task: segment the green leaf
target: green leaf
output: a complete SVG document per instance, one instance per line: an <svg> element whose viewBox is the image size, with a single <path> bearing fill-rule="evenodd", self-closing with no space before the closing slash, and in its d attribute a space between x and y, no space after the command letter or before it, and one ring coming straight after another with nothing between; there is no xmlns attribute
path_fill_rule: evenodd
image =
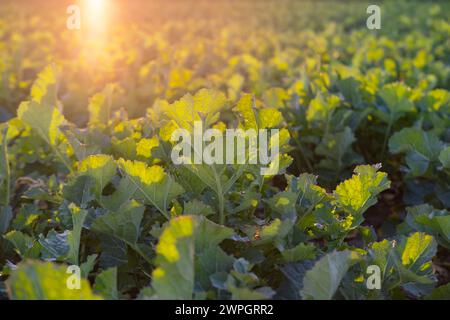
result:
<svg viewBox="0 0 450 320"><path fill-rule="evenodd" d="M446 248L450 248L450 213L446 210L438 210L427 204L406 208L407 216L404 222L414 231L418 231L427 233L434 236L439 243Z"/></svg>
<svg viewBox="0 0 450 320"><path fill-rule="evenodd" d="M215 122L215 118L217 117L217 113L225 106L227 101L225 96L222 92L215 90L205 88L200 90L195 94L194 99L194 109L200 114L206 117L206 122L207 124Z"/></svg>
<svg viewBox="0 0 450 320"><path fill-rule="evenodd" d="M153 272L153 278L152 285L158 298L163 299L193 299L195 279L196 277L195 270L204 273L198 276L198 282L205 284L207 272L215 272L214 262L220 261L227 264L229 259L225 257L223 252L217 252L217 256L214 252L221 241L231 236L232 230L223 226L218 225L208 220L202 216L182 216L172 219L167 223L160 237L156 250L157 254L156 263L157 267ZM197 263L194 261L198 259Z"/></svg>
<svg viewBox="0 0 450 320"><path fill-rule="evenodd" d="M58 109L52 106L39 104L33 101L28 102L22 102L17 110L18 118L28 125L51 147L65 164L68 164L67 156L62 153L57 147L60 141L61 133L58 127L65 123L65 119Z"/></svg>
<svg viewBox="0 0 450 320"><path fill-rule="evenodd" d="M69 171L72 171L72 166L66 153L59 146L63 138L59 127L63 125L66 121L58 108L56 95L57 85L57 71L55 67L51 66L45 69L39 76L38 80L36 81L31 90L32 101L22 102L19 106L17 112L18 118L26 124L44 140L52 149Z"/></svg>
<svg viewBox="0 0 450 320"><path fill-rule="evenodd" d="M413 152L408 153L405 158L405 161L414 176L420 176L425 174L428 169L430 163L429 159L424 156L421 154L413 151Z"/></svg>
<svg viewBox="0 0 450 320"><path fill-rule="evenodd" d="M28 261L20 264L17 269L13 271L10 277L7 281L8 290L10 294L10 298L14 300L98 300L102 298L93 294L90 288L89 282L85 279L81 279L81 286L79 290L71 290L67 285L69 278L71 274L66 272L66 266L46 262Z"/></svg>
<svg viewBox="0 0 450 320"><path fill-rule="evenodd" d="M137 144L136 147L136 152L137 156L140 156L146 158L151 158L152 156L152 149L153 149L159 146L159 141L157 136L155 136L150 139L145 138L140 140Z"/></svg>
<svg viewBox="0 0 450 320"><path fill-rule="evenodd" d="M156 248L157 256L156 263L157 267L152 274L153 279L152 285L158 298L163 299L193 299L194 277L195 229L193 216L182 216L177 218L170 220L163 232Z"/></svg>
<svg viewBox="0 0 450 320"><path fill-rule="evenodd" d="M118 185L115 188L117 189L110 195L106 196L102 196L102 203L103 207L111 211L116 211L123 206L136 194L137 188L135 184L131 180L126 178L127 179L121 179Z"/></svg>
<svg viewBox="0 0 450 320"><path fill-rule="evenodd" d="M166 212L169 205L176 197L184 192L184 190L179 184L175 182L171 176L165 173L163 168L157 165L149 167L144 163L139 161L130 161L121 159L119 162L121 169L126 177L128 178L137 189L136 197L143 199L145 203L155 206L165 217L169 219L169 214Z"/></svg>
<svg viewBox="0 0 450 320"><path fill-rule="evenodd" d="M425 297L426 300L450 300L450 283L448 283L446 284L441 286L434 289L430 294Z"/></svg>
<svg viewBox="0 0 450 320"><path fill-rule="evenodd" d="M352 150L351 146L356 140L352 131L349 127L345 127L343 131L325 135L321 142L315 150L317 155L324 157L319 163L319 167L330 170L334 172L339 172L346 167L360 162L360 157Z"/></svg>
<svg viewBox="0 0 450 320"><path fill-rule="evenodd" d="M93 137L96 132L92 133L83 129L79 129L71 124L67 124L59 127L59 128L66 138L72 148L77 159L81 161L85 159L89 156L101 153L102 145L101 140L102 136L100 135Z"/></svg>
<svg viewBox="0 0 450 320"><path fill-rule="evenodd" d="M317 185L317 176L311 174L303 173L297 178L290 175L286 175L286 179L288 184L286 190L290 192L296 192L298 201L300 207L310 210L327 198L326 190Z"/></svg>
<svg viewBox="0 0 450 320"><path fill-rule="evenodd" d="M68 182L63 188L63 197L70 202L73 203L82 208L87 208L90 201L94 200L93 189L95 183L93 178L89 176L85 175L80 175L68 181Z"/></svg>
<svg viewBox="0 0 450 320"><path fill-rule="evenodd" d="M206 216L214 214L214 210L211 206L207 205L200 201L195 199L189 201L184 204L184 208L183 213L185 215L201 215Z"/></svg>
<svg viewBox="0 0 450 320"><path fill-rule="evenodd" d="M150 249L142 246L138 241L141 229L141 223L145 208L137 203L136 201L132 201L115 212L109 212L95 219L91 226L91 230L98 232L108 237L113 237L124 242L144 258L147 262L151 262ZM106 239L106 244L113 245L113 247L108 247L110 250L104 250L101 260L105 258L115 260L121 260L122 258L121 253L112 239L110 240ZM116 265L114 261L113 266Z"/></svg>
<svg viewBox="0 0 450 320"><path fill-rule="evenodd" d="M298 199L298 194L293 192L283 191L278 193L271 198L265 201L269 204L269 205L272 210L280 214L284 214L295 213L295 209L296 203Z"/></svg>
<svg viewBox="0 0 450 320"><path fill-rule="evenodd" d="M427 107L428 111L433 112L440 111L444 113L450 111L449 106L450 108L450 93L448 90L442 89L434 89L430 91L429 91L425 99L425 103Z"/></svg>
<svg viewBox="0 0 450 320"><path fill-rule="evenodd" d="M186 166L180 166L175 168L174 172L174 177L176 177L177 182L179 182L186 192L190 192L196 195L201 195L203 191L207 186L201 179Z"/></svg>
<svg viewBox="0 0 450 320"><path fill-rule="evenodd" d="M88 278L89 277L89 273L93 270L98 256L97 254L93 254L88 256L85 262L80 265L81 272L81 276L84 278Z"/></svg>
<svg viewBox="0 0 450 320"><path fill-rule="evenodd" d="M2 235L6 233L8 231L10 223L13 217L13 215L12 208L9 206L0 206L0 235Z"/></svg>
<svg viewBox="0 0 450 320"><path fill-rule="evenodd" d="M423 271L427 269L431 269L431 258L433 258L437 250L437 246L435 241L433 237L424 233L417 232L413 234L400 244L399 247L402 253L401 258L402 265L411 270L415 272Z"/></svg>
<svg viewBox="0 0 450 320"><path fill-rule="evenodd" d="M301 295L303 299L324 300L328 300L332 299L342 280L348 270L360 257L354 252L346 250L347 251L336 251L326 254L313 266L313 268L306 272L303 282L304 285L301 291Z"/></svg>
<svg viewBox="0 0 450 320"><path fill-rule="evenodd" d="M352 77L351 77L344 79L337 82L337 86L347 102L351 104L353 106L357 108L362 108L364 107L360 86L361 88L361 85L359 81Z"/></svg>
<svg viewBox="0 0 450 320"><path fill-rule="evenodd" d="M293 248L282 251L282 256L284 261L288 263L301 261L306 260L314 260L316 256L316 247L312 244L306 243L301 243L299 244Z"/></svg>
<svg viewBox="0 0 450 320"><path fill-rule="evenodd" d="M137 144L135 140L131 137L127 137L123 139L118 139L114 136L111 140L112 148L112 154L116 157L128 159L135 159L137 156Z"/></svg>
<svg viewBox="0 0 450 320"><path fill-rule="evenodd" d="M68 239L69 231L66 231L62 233L58 233L53 229L48 232L46 238L41 234L38 241L42 247L42 255L44 259L58 260L62 260L66 255L69 251L70 247L68 243Z"/></svg>
<svg viewBox="0 0 450 320"><path fill-rule="evenodd" d="M203 182L207 186L213 190L216 194L218 198L218 202L219 220L221 224L225 223L224 207L225 201L225 196L232 187L243 173L246 167L245 165L238 165L238 169L233 170L231 177L226 174L227 165L208 165L204 164L198 165L192 164L194 165L186 165L185 169L186 168L199 179L199 182Z"/></svg>
<svg viewBox="0 0 450 320"><path fill-rule="evenodd" d="M108 300L119 300L119 293L117 287L117 268L110 268L103 271L96 277L95 283L93 287L93 291L97 294Z"/></svg>
<svg viewBox="0 0 450 320"><path fill-rule="evenodd" d="M357 166L354 171L355 174L350 179L346 180L338 185L333 193L336 199L336 204L342 209L355 216L356 220L353 224L360 224L362 217L362 215L366 210L377 202L377 195L390 187L390 182L387 177L387 174L383 172L378 172L381 166L381 165L364 165L360 166Z"/></svg>
<svg viewBox="0 0 450 320"><path fill-rule="evenodd" d="M324 96L322 93L318 93L316 97L311 101L307 110L306 117L309 122L321 122L328 123L330 119L332 114L339 105L340 101L339 97L335 95L328 95Z"/></svg>
<svg viewBox="0 0 450 320"><path fill-rule="evenodd" d="M114 89L114 86L110 84L105 87L103 91L95 94L89 101L88 109L89 113L89 126L102 125L107 125L109 120L112 102L112 97Z"/></svg>
<svg viewBox="0 0 450 320"><path fill-rule="evenodd" d="M153 288L149 287L145 287L140 291L138 297L135 299L140 300L151 300L154 298L155 294Z"/></svg>
<svg viewBox="0 0 450 320"><path fill-rule="evenodd" d="M437 247L436 242L433 237L424 233L417 232L407 237L403 236L396 240L385 240L373 243L368 251L370 259L368 263L380 267L382 274L382 292L387 295L393 295L400 287L411 295L418 298L427 294L433 289L435 281L431 264L431 259L435 256Z"/></svg>
<svg viewBox="0 0 450 320"><path fill-rule="evenodd" d="M258 203L260 203L261 199L261 195L257 192L253 191L251 189L243 191L243 193L244 193L239 200L239 205L233 209L233 213L236 213L241 212L246 210L250 210L251 211L257 207Z"/></svg>
<svg viewBox="0 0 450 320"><path fill-rule="evenodd" d="M24 258L38 258L40 254L41 249L41 245L31 237L19 231L14 230L9 232L4 236L6 240L10 241L14 246L19 255Z"/></svg>
<svg viewBox="0 0 450 320"><path fill-rule="evenodd" d="M231 300L260 300L271 299L272 297L275 293L272 289L265 287L267 288L263 288L269 290L259 290L261 289L252 290L248 288L241 288L232 286L228 288L230 289L229 290L232 294Z"/></svg>
<svg viewBox="0 0 450 320"><path fill-rule="evenodd" d="M371 258L371 263L378 266L382 271L383 269L382 277L386 276L386 272L392 267L393 261L392 256L393 258L393 251L395 246L393 242L385 239L379 242L375 242L371 244L368 251Z"/></svg>
<svg viewBox="0 0 450 320"><path fill-rule="evenodd" d="M101 243L101 247L102 251L99 260L99 266L102 268L118 267L122 266L127 265L129 261L129 257L128 246L124 241L112 236L101 234L100 237Z"/></svg>
<svg viewBox="0 0 450 320"><path fill-rule="evenodd" d="M417 232L408 237L401 240L397 248L396 269L399 274L402 288L411 294L417 297L423 296L429 293L434 286L435 280L433 273L431 259L436 255L437 249L437 243L433 237L424 233Z"/></svg>
<svg viewBox="0 0 450 320"><path fill-rule="evenodd" d="M441 231L439 234L445 239L447 243L450 243L450 215L446 215L448 216L439 216L434 218L438 226L440 227Z"/></svg>
<svg viewBox="0 0 450 320"><path fill-rule="evenodd" d="M193 96L190 94L186 94L180 99L171 104L161 104L165 116L171 120L176 124L175 127L183 128L190 131L192 130L195 121L205 120L206 127L218 121L219 117L219 113L226 105L226 97L222 92L215 90L205 88L200 90Z"/></svg>
<svg viewBox="0 0 450 320"><path fill-rule="evenodd" d="M395 83L390 83L385 85L379 90L378 94L383 100L388 110L387 114L382 112L378 113L378 116L387 123L392 123L398 119L407 112L411 112L415 111L415 107L411 100L411 89L404 84L399 82Z"/></svg>
<svg viewBox="0 0 450 320"><path fill-rule="evenodd" d="M281 112L274 108L263 108L265 109L260 109L258 113L258 125L259 129L272 128L279 126L283 119Z"/></svg>
<svg viewBox="0 0 450 320"><path fill-rule="evenodd" d="M85 175L91 178L94 184L93 191L97 198L101 201L102 195L103 190L106 186L112 179L116 173L117 169L117 165L111 156L107 155L99 154L101 155L93 155L88 157L84 160L79 163L79 175Z"/></svg>
<svg viewBox="0 0 450 320"><path fill-rule="evenodd" d="M41 211L35 206L30 204L26 204L20 208L16 214L15 218L13 220L11 225L12 229L17 230L23 230L31 227L31 225L35 223L39 217L41 213Z"/></svg>
<svg viewBox="0 0 450 320"><path fill-rule="evenodd" d="M32 100L38 103L55 107L56 105L57 99L58 83L59 71L55 65L51 64L44 68L39 74L37 79L32 86L31 91L31 96Z"/></svg>
<svg viewBox="0 0 450 320"><path fill-rule="evenodd" d="M439 159L440 161L445 168L450 169L450 146L445 148L440 152Z"/></svg>
<svg viewBox="0 0 450 320"><path fill-rule="evenodd" d="M278 291L278 295L281 299L296 300L301 300L301 290L303 287L303 281L305 277L306 272L311 269L314 265L314 261L307 260L301 262L293 263L289 263L284 265L280 269L285 279L284 280Z"/></svg>
<svg viewBox="0 0 450 320"><path fill-rule="evenodd" d="M428 159L433 160L438 159L440 153L442 148L443 148L443 144L435 135L430 132L426 132L420 129L414 128L405 128L400 131L395 133L391 138L389 142L389 146L392 153L405 153L414 151L421 154Z"/></svg>
<svg viewBox="0 0 450 320"><path fill-rule="evenodd" d="M0 196L0 206L9 206L10 196L10 172L8 156L7 141L8 126L5 122L4 124L0 124ZM0 226L0 235L6 231L5 229L2 233L2 229ZM0 218L1 221L1 215Z"/></svg>
<svg viewBox="0 0 450 320"><path fill-rule="evenodd" d="M286 102L289 101L290 97L289 93L285 89L278 87L274 87L264 91L263 95L263 99L266 105L280 109L280 108L284 107Z"/></svg>
<svg viewBox="0 0 450 320"><path fill-rule="evenodd" d="M73 230L69 233L68 237L69 249L68 256L68 260L71 264L78 265L79 261L79 251L81 234L84 222L87 216L88 212L77 207L72 204L69 208L72 214L72 218Z"/></svg>
<svg viewBox="0 0 450 320"><path fill-rule="evenodd" d="M395 154L401 153L406 154L406 162L413 175L418 176L423 175L427 170L431 161L437 161L444 144L432 133L415 128L405 128L400 131L395 133L389 140L389 147L391 152Z"/></svg>
<svg viewBox="0 0 450 320"><path fill-rule="evenodd" d="M247 233L253 240L253 245L262 245L273 242L276 244L284 238L292 229L294 225L293 221L288 219L284 220L276 219L273 220L270 224L263 226L260 230L257 228L250 228Z"/></svg>
<svg viewBox="0 0 450 320"><path fill-rule="evenodd" d="M218 273L225 272L223 273L229 272L233 265L234 260L235 259L225 253L219 246L215 246L204 250L203 252L196 254L195 265L195 283L200 285L201 288L205 291L212 288L211 277Z"/></svg>
<svg viewBox="0 0 450 320"><path fill-rule="evenodd" d="M243 94L240 99L235 109L239 113L243 120L243 126L245 130L252 129L258 129L258 127L256 115L254 109L254 100L253 95L249 94Z"/></svg>
<svg viewBox="0 0 450 320"><path fill-rule="evenodd" d="M94 231L102 233L111 236L113 236L124 241L131 246L135 246L138 240L140 232L140 225L143 217L144 207L140 206L136 203L130 203L129 206L122 211L118 212L110 212L99 217L92 223L91 228Z"/></svg>
<svg viewBox="0 0 450 320"><path fill-rule="evenodd" d="M222 225L217 224L209 220L202 216L195 216L195 246L196 252L201 252L207 249L218 247L219 243L233 235L233 230Z"/></svg>
<svg viewBox="0 0 450 320"><path fill-rule="evenodd" d="M349 127L345 127L344 131L336 133L330 134L324 137L320 145L316 149L316 153L321 156L330 157L333 159L341 160L346 152L350 149L352 144L356 140L353 133Z"/></svg>

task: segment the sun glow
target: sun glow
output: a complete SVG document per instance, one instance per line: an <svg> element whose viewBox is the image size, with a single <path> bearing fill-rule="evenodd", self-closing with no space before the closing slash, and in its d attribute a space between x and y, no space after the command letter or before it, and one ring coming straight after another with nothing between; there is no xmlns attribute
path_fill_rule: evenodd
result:
<svg viewBox="0 0 450 320"><path fill-rule="evenodd" d="M88 8L89 8L91 12L98 12L103 10L105 5L106 0L87 0Z"/></svg>
<svg viewBox="0 0 450 320"><path fill-rule="evenodd" d="M98 37L106 31L108 23L108 18L110 1L104 0L84 0L84 14L82 14L86 23L87 32L93 36Z"/></svg>
<svg viewBox="0 0 450 320"><path fill-rule="evenodd" d="M105 55L107 51L108 36L110 31L113 7L112 9L113 1L111 0L82 0L82 6L81 15L83 35L83 55L86 55L87 64L91 66L105 60Z"/></svg>

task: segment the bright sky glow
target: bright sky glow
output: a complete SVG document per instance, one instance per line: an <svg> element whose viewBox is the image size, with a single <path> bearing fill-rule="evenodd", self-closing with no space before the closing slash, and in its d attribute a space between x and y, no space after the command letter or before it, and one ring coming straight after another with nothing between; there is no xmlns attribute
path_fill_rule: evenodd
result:
<svg viewBox="0 0 450 320"><path fill-rule="evenodd" d="M84 10L82 10L82 20L84 20L90 33L95 33L98 37L98 33L102 33L107 27L107 18L109 11L109 0L84 0Z"/></svg>

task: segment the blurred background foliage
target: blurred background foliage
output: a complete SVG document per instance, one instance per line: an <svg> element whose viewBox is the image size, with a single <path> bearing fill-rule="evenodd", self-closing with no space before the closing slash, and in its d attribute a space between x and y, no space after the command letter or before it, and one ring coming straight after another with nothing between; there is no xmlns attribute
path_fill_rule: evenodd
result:
<svg viewBox="0 0 450 320"><path fill-rule="evenodd" d="M141 115L159 98L173 101L188 92L194 92L202 87L217 88L227 92L232 99L241 90L255 93L259 99L267 89L276 87L291 88L306 74L315 72L323 65L337 62L358 69L385 65L387 58L394 58L394 68L400 64L397 57L414 58L416 66L430 62L425 50L433 50L433 68L437 71L436 87L448 87L450 54L448 13L450 4L447 0L435 4L425 1L384 1L380 3L382 10L382 29L371 31L366 28L366 1L248 1L216 1L104 0L104 5L94 12L82 1L78 1L81 8L81 30L66 29L67 7L77 1L26 0L3 0L0 9L0 119L5 120L12 117L20 102L28 97L30 86L40 71L51 62L56 62L61 68L64 75L59 92L66 117L79 124L86 124L88 99L95 93L100 91L109 83L117 84L113 101L113 109L125 108L132 117ZM415 86L420 76L405 78L409 86ZM397 39L402 41L402 46L393 45ZM415 17L416 11L429 13ZM419 55L409 57L402 53Z"/></svg>

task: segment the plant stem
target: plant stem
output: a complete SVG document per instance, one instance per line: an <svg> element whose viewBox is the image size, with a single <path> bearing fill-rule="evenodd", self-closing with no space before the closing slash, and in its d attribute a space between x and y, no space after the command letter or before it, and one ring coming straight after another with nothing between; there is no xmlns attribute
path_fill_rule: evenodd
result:
<svg viewBox="0 0 450 320"><path fill-rule="evenodd" d="M387 145L389 137L393 124L393 118L391 117L389 121L388 126L386 130L384 140L383 145L380 162L383 162Z"/></svg>
<svg viewBox="0 0 450 320"><path fill-rule="evenodd" d="M219 220L220 224L224 225L225 221L224 210L224 198L221 181L220 182L220 177L217 173L215 169L216 168L213 168L214 176L216 181L217 191L219 206Z"/></svg>
<svg viewBox="0 0 450 320"><path fill-rule="evenodd" d="M5 129L3 133L2 149L1 152L3 155L4 164L5 168L5 183L4 181L5 187L5 194L4 205L7 206L9 205L10 193L10 172L8 156L7 151L7 131L9 130Z"/></svg>
<svg viewBox="0 0 450 320"><path fill-rule="evenodd" d="M221 192L218 196L219 204L219 221L221 225L224 225L225 223L224 206L224 197L222 193Z"/></svg>
<svg viewBox="0 0 450 320"><path fill-rule="evenodd" d="M222 226L225 222L224 209L224 197L222 185L220 179L220 175L217 174L216 168L213 165L212 167L216 184L216 192L218 197L219 207L219 221Z"/></svg>

